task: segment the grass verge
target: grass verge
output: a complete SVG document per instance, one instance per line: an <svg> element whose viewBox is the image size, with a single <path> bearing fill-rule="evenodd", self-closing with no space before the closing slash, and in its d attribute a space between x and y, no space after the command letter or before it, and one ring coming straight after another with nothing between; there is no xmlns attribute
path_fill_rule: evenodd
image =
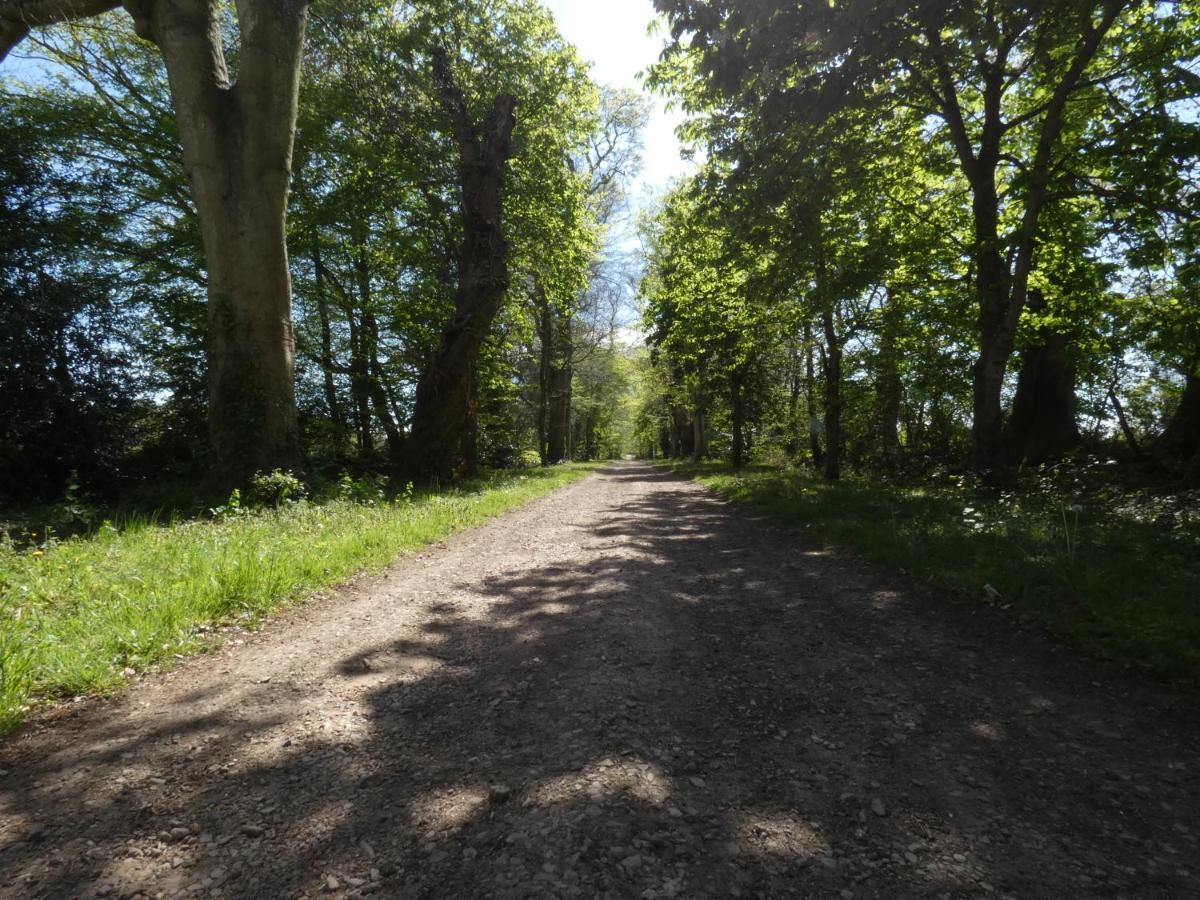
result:
<svg viewBox="0 0 1200 900"><path fill-rule="evenodd" d="M769 516L808 528L814 535L839 548L981 600L1012 606L1092 653L1140 665L1171 681L1200 682L1200 532L1193 521L1183 527L1131 520L1113 509L1078 505L1068 498L1042 495L982 499L952 488L908 488L857 481L832 484L793 470L754 468L735 472L725 466L708 464L676 468L730 499L750 504Z"/></svg>
<svg viewBox="0 0 1200 900"><path fill-rule="evenodd" d="M74 538L38 551L20 552L0 543L0 734L13 729L32 703L115 688L129 669L137 670L210 645L209 629L214 623L250 622L280 606L363 571L381 568L397 557L585 477L599 467L595 464L575 464L499 475L453 491L368 504L344 500L159 525L147 520L127 522L120 529L105 525L95 535Z"/></svg>

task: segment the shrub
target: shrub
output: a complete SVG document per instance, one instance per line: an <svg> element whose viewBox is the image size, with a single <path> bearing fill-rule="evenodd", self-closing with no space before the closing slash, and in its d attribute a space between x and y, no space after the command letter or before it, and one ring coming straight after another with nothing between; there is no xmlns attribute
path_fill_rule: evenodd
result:
<svg viewBox="0 0 1200 900"><path fill-rule="evenodd" d="M389 484L389 480L386 476L375 474L367 474L355 479L349 472L343 471L338 480L333 494L338 499L368 505L373 505L383 502L386 498Z"/></svg>
<svg viewBox="0 0 1200 900"><path fill-rule="evenodd" d="M251 478L247 499L250 506L276 508L306 499L308 491L303 482L292 473L277 469L269 473L258 473Z"/></svg>

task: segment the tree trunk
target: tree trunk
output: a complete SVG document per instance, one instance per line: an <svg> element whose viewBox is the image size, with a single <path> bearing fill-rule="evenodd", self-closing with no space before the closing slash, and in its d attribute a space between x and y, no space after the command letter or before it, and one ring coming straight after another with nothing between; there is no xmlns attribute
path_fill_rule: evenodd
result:
<svg viewBox="0 0 1200 900"><path fill-rule="evenodd" d="M466 380L466 416L461 441L460 452L462 461L457 474L463 478L473 478L479 473L478 448L478 381L477 374L478 358L468 365Z"/></svg>
<svg viewBox="0 0 1200 900"><path fill-rule="evenodd" d="M693 425L682 407L672 407L673 434L672 449L672 454L676 459L694 455L695 433Z"/></svg>
<svg viewBox="0 0 1200 900"><path fill-rule="evenodd" d="M374 314L370 270L365 254L365 235L361 235L354 259L354 267L362 312L358 371L360 378L360 389L364 398L364 412L366 408L365 400L369 398L370 406L384 431L390 456L393 461L399 460L403 444L403 437L397 424L392 416L383 382L383 374L378 355L379 333L378 324ZM367 427L369 432L369 414L367 414Z"/></svg>
<svg viewBox="0 0 1200 900"><path fill-rule="evenodd" d="M732 463L735 468L740 468L744 465L746 453L744 429L745 423L744 396L744 375L738 371L733 374L730 381L731 393L732 445Z"/></svg>
<svg viewBox="0 0 1200 900"><path fill-rule="evenodd" d="M399 460L403 447L403 436L395 419L392 415L387 393L384 387L384 375L378 354L379 331L377 321L372 313L366 311L363 324L366 342L366 359L368 370L367 385L375 415L383 428L391 460Z"/></svg>
<svg viewBox="0 0 1200 900"><path fill-rule="evenodd" d="M540 283L535 283L534 292L538 315L539 357L539 387L537 417L538 447L539 455L542 465L550 465L548 442L550 401L551 359L553 352L553 330L549 300Z"/></svg>
<svg viewBox="0 0 1200 900"><path fill-rule="evenodd" d="M257 471L301 466L294 389L294 337L291 319L291 289L285 235L285 221L307 1L242 0L238 7L242 35L237 83L232 83L223 54L219 4L211 0L172 3L153 0L130 0L126 4L139 34L162 49L192 195L195 201L208 270L208 339L209 417L214 476L221 485L234 484Z"/></svg>
<svg viewBox="0 0 1200 900"><path fill-rule="evenodd" d="M570 418L573 371L573 350L570 313L551 308L551 334L553 352L550 357L548 375L547 459L550 464L559 463L568 457L567 446L570 429Z"/></svg>
<svg viewBox="0 0 1200 900"><path fill-rule="evenodd" d="M322 368L324 393L334 431L335 439L339 452L344 449L346 434L345 422L338 399L334 375L334 366L332 348L332 335L327 296L325 289L324 267L321 258L319 238L315 231L312 246L312 259L314 267L315 289L320 329L320 363Z"/></svg>
<svg viewBox="0 0 1200 900"><path fill-rule="evenodd" d="M805 351L805 394L808 419L808 425L809 447L813 469L822 469L824 460L824 452L821 444L816 415L816 383L813 359L813 348L811 342L811 336L806 335L809 342Z"/></svg>
<svg viewBox="0 0 1200 900"><path fill-rule="evenodd" d="M824 409L826 445L822 473L825 480L834 481L840 479L842 402L841 395L842 361L842 347L837 333L833 310L829 309L822 313L822 323L826 344L823 370L825 385L825 402Z"/></svg>
<svg viewBox="0 0 1200 900"><path fill-rule="evenodd" d="M561 309L547 297L539 283L535 288L535 299L538 311L539 357L539 392L538 415L539 451L543 465L555 464L568 458L571 432L570 412L573 371L573 351L570 314Z"/></svg>
<svg viewBox="0 0 1200 900"><path fill-rule="evenodd" d="M703 406L698 403L695 408L692 419L693 438L692 443L692 458L696 463L707 455L707 430Z"/></svg>
<svg viewBox="0 0 1200 900"><path fill-rule="evenodd" d="M368 382L369 375L365 349L365 330L356 317L356 311L348 306L346 311L349 333L349 342L351 355L350 370L351 393L355 416L358 445L361 453L368 455L374 453L374 443L371 424Z"/></svg>
<svg viewBox="0 0 1200 900"><path fill-rule="evenodd" d="M1001 117L1005 65L988 65L984 77L982 128L978 155L973 152L956 93L946 87L949 76L943 60L938 59L943 89L939 100L947 117L961 163L972 190L974 237L973 254L977 277L979 356L973 369L973 453L976 466L985 472L998 470L1003 461L1004 443L1001 397L1006 367L1013 351L1016 330L1025 305L1037 247L1040 217L1047 200L1054 154L1060 142L1067 103L1128 0L1104 0L1097 19L1088 16L1087 25L1051 93L1039 126L1033 156L1023 173L1025 188L1020 224L1010 241L1000 241L1000 202L995 182L1005 130ZM940 40L930 31L931 46L940 52Z"/></svg>
<svg viewBox="0 0 1200 900"><path fill-rule="evenodd" d="M901 308L889 292L885 300L877 361L876 389L877 399L876 431L880 463L887 470L894 469L900 457L900 444L899 437L902 385L900 374L898 341L903 325Z"/></svg>
<svg viewBox="0 0 1200 900"><path fill-rule="evenodd" d="M1128 421L1123 407L1115 391L1115 387L1109 387L1108 398L1112 404L1116 413L1119 425L1126 441L1135 457L1142 457L1142 451L1135 434Z"/></svg>
<svg viewBox="0 0 1200 900"><path fill-rule="evenodd" d="M788 433L785 447L789 457L795 458L799 455L801 443L800 436L799 401L803 384L801 375L798 350L793 346L789 352L789 394L788 417Z"/></svg>
<svg viewBox="0 0 1200 900"><path fill-rule="evenodd" d="M1200 373L1193 368L1187 377L1184 391L1179 404L1170 422L1155 446L1156 455L1176 461L1184 461L1193 460L1200 456Z"/></svg>
<svg viewBox="0 0 1200 900"><path fill-rule="evenodd" d="M495 99L491 113L482 131L471 121L464 96L454 81L444 51L434 52L435 74L442 106L458 145L463 240L460 250L454 315L442 330L437 351L418 383L406 463L407 471L416 478L449 480L474 470L478 461L470 456L476 443L472 436L475 426L474 378L481 346L499 310L509 283L507 242L503 234L501 192L515 125L515 98L504 93Z"/></svg>
<svg viewBox="0 0 1200 900"><path fill-rule="evenodd" d="M1070 353L1069 337L1044 326L1039 331L1033 343L1021 352L1021 365L1012 410L1004 429L1004 442L1007 462L1014 465L1038 465L1059 460L1078 445L1080 437L1076 416L1076 368ZM1040 292L1030 293L1030 309L1039 313L1046 308Z"/></svg>
<svg viewBox="0 0 1200 900"><path fill-rule="evenodd" d="M973 367L973 408L972 437L973 459L977 468L987 471L999 469L1002 461L1002 437L1003 415L1001 397L1006 367L1013 348L1013 335L1007 327L1011 296L1009 267L1003 255L999 233L999 199L995 184L997 147L988 149L986 157L977 163L971 180L974 236L973 256L976 300L978 309L977 327L979 354Z"/></svg>

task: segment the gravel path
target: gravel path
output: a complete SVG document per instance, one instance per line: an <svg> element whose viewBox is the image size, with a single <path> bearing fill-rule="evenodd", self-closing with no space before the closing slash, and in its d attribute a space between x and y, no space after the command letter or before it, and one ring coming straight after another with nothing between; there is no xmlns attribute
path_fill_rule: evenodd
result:
<svg viewBox="0 0 1200 900"><path fill-rule="evenodd" d="M1171 898L1200 898L1200 735L1196 699L1093 663L999 617L816 546L801 534L759 520L691 483L638 464L621 464L298 609L168 674L149 676L113 700L80 703L38 720L0 750L0 897L144 896L486 898Z"/></svg>

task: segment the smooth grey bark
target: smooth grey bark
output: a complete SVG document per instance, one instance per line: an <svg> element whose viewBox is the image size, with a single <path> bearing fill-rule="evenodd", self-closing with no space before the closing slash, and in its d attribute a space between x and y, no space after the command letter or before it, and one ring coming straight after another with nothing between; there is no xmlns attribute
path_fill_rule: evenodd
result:
<svg viewBox="0 0 1200 900"><path fill-rule="evenodd" d="M132 17L138 35L158 46L164 59L192 197L198 216L207 267L209 430L214 481L233 485L259 470L300 468L300 453L294 389L294 340L285 220L308 0L237 0L235 7L242 34L236 82L225 61L217 0L127 0L122 4L85 0L0 1L0 59L33 27L90 16L122 5Z"/></svg>
<svg viewBox="0 0 1200 900"><path fill-rule="evenodd" d="M10 0L10 2L0 2L0 61L4 60L10 51L28 35L31 29L94 16L119 8L123 4L118 0Z"/></svg>

